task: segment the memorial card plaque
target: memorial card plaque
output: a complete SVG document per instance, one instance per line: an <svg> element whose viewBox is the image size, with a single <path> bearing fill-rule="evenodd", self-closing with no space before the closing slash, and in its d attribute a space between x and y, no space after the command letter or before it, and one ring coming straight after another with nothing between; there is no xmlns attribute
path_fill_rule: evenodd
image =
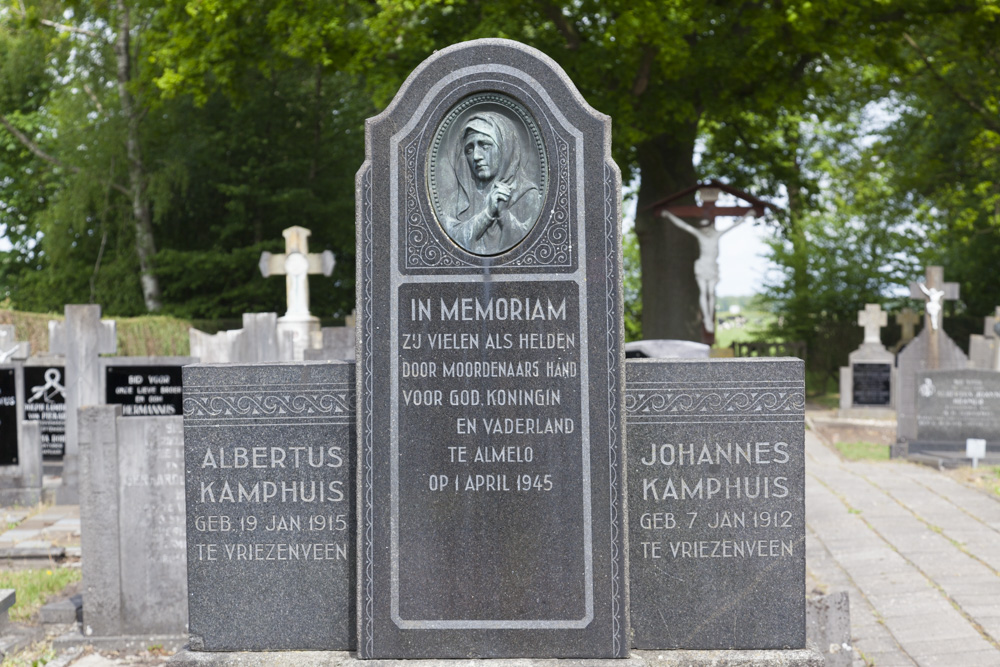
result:
<svg viewBox="0 0 1000 667"><path fill-rule="evenodd" d="M331 362L291 362L247 365L194 365L183 368L189 617L192 650L215 651L264 650L351 650L355 644L354 472L354 364Z"/></svg>
<svg viewBox="0 0 1000 667"><path fill-rule="evenodd" d="M17 420L18 404L16 391L15 368L0 368L0 465L16 465L18 461L19 434Z"/></svg>
<svg viewBox="0 0 1000 667"><path fill-rule="evenodd" d="M925 371L916 373L917 393L916 401L918 441L926 441L960 443L964 444L967 438L982 438L992 445L1000 444L1000 373L982 370L960 369L958 370Z"/></svg>
<svg viewBox="0 0 1000 667"><path fill-rule="evenodd" d="M622 325L620 267L620 175L610 156L610 120L589 107L556 64L538 51L508 40L480 40L452 46L432 56L410 76L387 111L367 123L366 162L358 174L359 470L359 655L365 658L614 657L627 655L621 457Z"/></svg>
<svg viewBox="0 0 1000 667"><path fill-rule="evenodd" d="M140 416L168 416L181 415L183 411L183 391L181 366L133 366L105 366L105 403L110 404L121 404L123 417Z"/></svg>
<svg viewBox="0 0 1000 667"><path fill-rule="evenodd" d="M853 376L852 396L854 405L877 406L886 406L891 405L891 380L892 368L891 364L873 363L855 363L851 365Z"/></svg>
<svg viewBox="0 0 1000 667"><path fill-rule="evenodd" d="M776 649L805 647L804 372L802 360L752 359L703 361L628 361L625 404L628 439L630 610L635 649Z"/></svg>
<svg viewBox="0 0 1000 667"><path fill-rule="evenodd" d="M24 420L39 421L43 458L51 460L63 458L66 438L65 377L64 366L25 366L23 370L25 389Z"/></svg>

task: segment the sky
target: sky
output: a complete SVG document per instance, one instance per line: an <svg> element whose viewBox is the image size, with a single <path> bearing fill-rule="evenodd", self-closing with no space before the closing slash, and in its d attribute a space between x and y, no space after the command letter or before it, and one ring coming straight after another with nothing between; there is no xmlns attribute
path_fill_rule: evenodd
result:
<svg viewBox="0 0 1000 667"><path fill-rule="evenodd" d="M765 242L774 235L773 227L764 223L753 224L748 222L723 236L720 242L719 266L720 280L716 290L717 296L745 296L757 294L761 291L765 276L769 266L775 266L764 258L768 250Z"/></svg>

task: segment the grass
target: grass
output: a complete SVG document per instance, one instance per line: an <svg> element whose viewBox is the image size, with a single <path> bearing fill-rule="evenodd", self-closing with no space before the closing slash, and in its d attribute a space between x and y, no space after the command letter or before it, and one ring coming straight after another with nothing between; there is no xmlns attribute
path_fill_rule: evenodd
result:
<svg viewBox="0 0 1000 667"><path fill-rule="evenodd" d="M0 667L42 667L56 658L56 653L50 641L41 641L33 644L12 654L5 655L2 663Z"/></svg>
<svg viewBox="0 0 1000 667"><path fill-rule="evenodd" d="M887 445L861 441L863 442L836 443L836 448L844 458L851 461L866 460L889 460L890 447Z"/></svg>
<svg viewBox="0 0 1000 667"><path fill-rule="evenodd" d="M951 476L957 478L961 481L970 485L987 491L996 496L1000 496L1000 466L981 465L974 469L970 467L962 467L948 472Z"/></svg>
<svg viewBox="0 0 1000 667"><path fill-rule="evenodd" d="M831 394L809 395L807 397L807 402L818 406L824 409L839 409L840 405L840 399L839 394L835 393Z"/></svg>
<svg viewBox="0 0 1000 667"><path fill-rule="evenodd" d="M6 589L11 588L16 589L16 601L9 614L11 621L18 622L25 622L31 619L50 596L61 591L67 586L81 579L81 572L79 568L32 569L0 570L0 588Z"/></svg>

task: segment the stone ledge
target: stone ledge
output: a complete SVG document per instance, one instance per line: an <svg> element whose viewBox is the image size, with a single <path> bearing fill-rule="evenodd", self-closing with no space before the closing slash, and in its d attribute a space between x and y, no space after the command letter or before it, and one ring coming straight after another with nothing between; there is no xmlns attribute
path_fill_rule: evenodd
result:
<svg viewBox="0 0 1000 667"><path fill-rule="evenodd" d="M58 649L66 649L84 646L92 646L100 650L106 650L119 651L128 653L148 650L151 646L158 646L167 651L180 650L188 641L188 635L155 635L87 636L81 633L78 627L52 640L53 646ZM244 663L231 663L235 665Z"/></svg>
<svg viewBox="0 0 1000 667"><path fill-rule="evenodd" d="M313 651L259 652L197 652L182 649L166 663L173 667L428 667L432 665L446 667L823 667L824 660L820 653L807 649L796 650L632 651L630 658L593 660L587 659L523 659L445 660L359 660L354 653Z"/></svg>

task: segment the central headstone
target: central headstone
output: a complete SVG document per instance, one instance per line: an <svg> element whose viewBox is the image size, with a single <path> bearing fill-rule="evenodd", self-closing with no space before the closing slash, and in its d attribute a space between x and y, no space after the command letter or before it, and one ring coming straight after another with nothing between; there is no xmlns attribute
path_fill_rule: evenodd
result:
<svg viewBox="0 0 1000 667"><path fill-rule="evenodd" d="M437 52L410 76L388 109L366 125L366 162L357 176L358 225L359 623L358 653L362 658L613 657L627 655L621 413L623 374L620 256L620 173L610 158L610 119L589 107L559 67L541 52L507 40L476 40Z"/></svg>

